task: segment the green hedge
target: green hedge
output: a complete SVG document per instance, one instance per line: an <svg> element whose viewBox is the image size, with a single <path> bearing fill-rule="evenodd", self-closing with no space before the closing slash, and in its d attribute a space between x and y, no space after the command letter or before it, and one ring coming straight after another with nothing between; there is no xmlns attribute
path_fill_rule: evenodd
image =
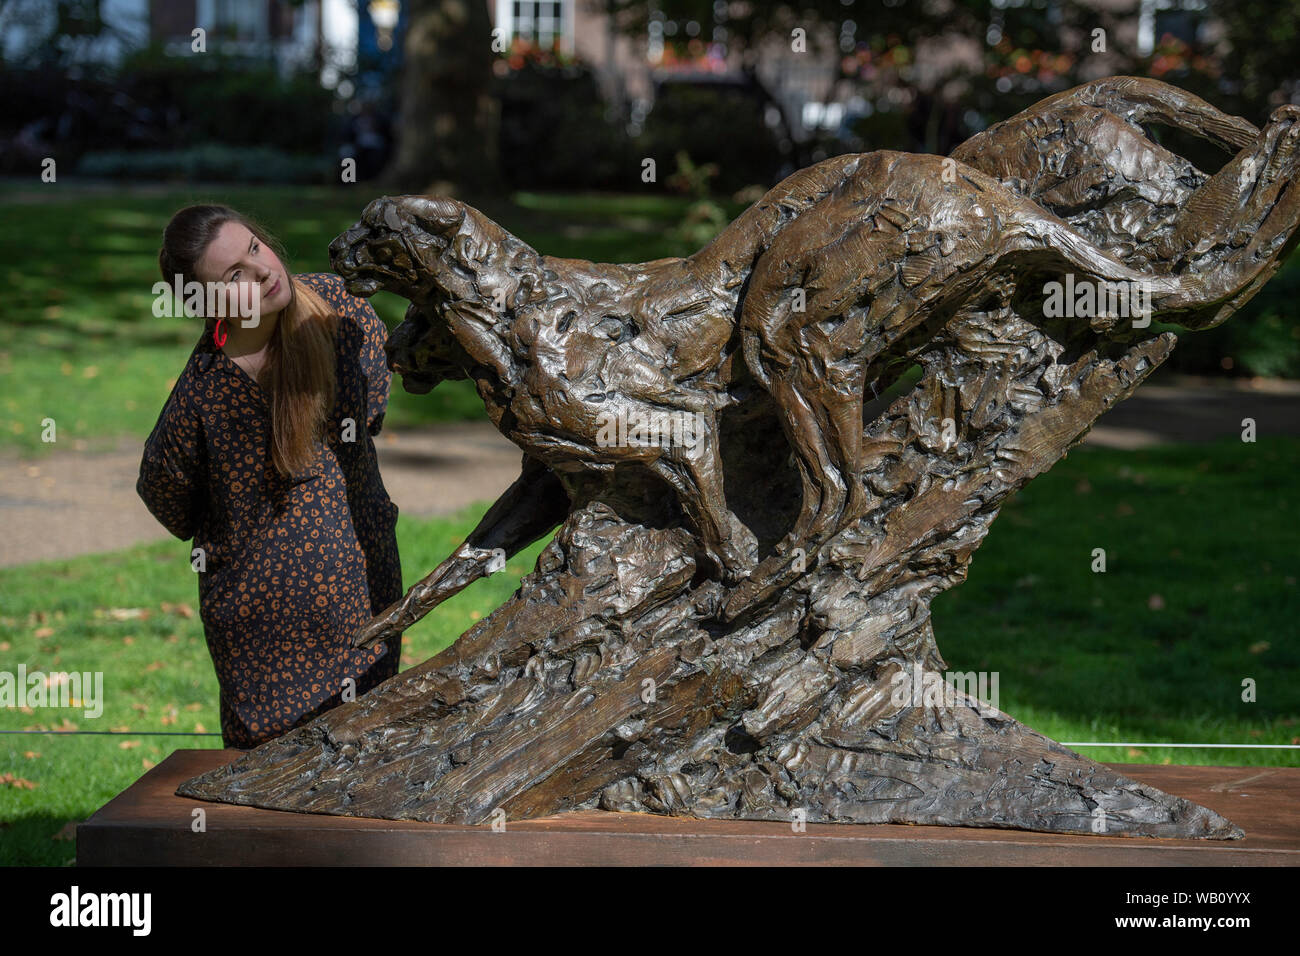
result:
<svg viewBox="0 0 1300 956"><path fill-rule="evenodd" d="M75 168L76 175L109 178L186 181L224 181L250 184L267 183L309 183L328 184L340 168L332 158L308 154L291 154L269 146L232 146L220 143L204 143L192 147L170 150L126 151L94 151L85 153Z"/></svg>

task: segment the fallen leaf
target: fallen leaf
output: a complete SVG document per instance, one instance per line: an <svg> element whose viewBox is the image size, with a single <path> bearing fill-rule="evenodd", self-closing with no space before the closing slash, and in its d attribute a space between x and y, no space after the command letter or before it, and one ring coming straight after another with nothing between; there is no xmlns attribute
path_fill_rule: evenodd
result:
<svg viewBox="0 0 1300 956"><path fill-rule="evenodd" d="M145 770L152 769L155 765L156 766L155 762L147 758L142 758L142 765Z"/></svg>
<svg viewBox="0 0 1300 956"><path fill-rule="evenodd" d="M193 702L184 706L186 710L192 712L197 711L202 709L203 705L198 702Z"/></svg>
<svg viewBox="0 0 1300 956"><path fill-rule="evenodd" d="M110 726L110 730L115 733L129 733L131 727L124 725L123 726L111 727Z"/></svg>
<svg viewBox="0 0 1300 956"><path fill-rule="evenodd" d="M1266 641L1260 641L1252 644L1248 649L1251 654L1260 654L1269 650L1271 646L1270 642Z"/></svg>
<svg viewBox="0 0 1300 956"><path fill-rule="evenodd" d="M55 633L54 629L50 627L40 627L34 633L34 637L37 639L44 639L51 636Z"/></svg>
<svg viewBox="0 0 1300 956"><path fill-rule="evenodd" d="M1130 757L1140 757L1145 755L1143 751L1139 749L1131 747L1127 749L1127 755Z"/></svg>
<svg viewBox="0 0 1300 956"><path fill-rule="evenodd" d="M24 752L24 757L27 759L37 759L41 757L41 753L40 752L28 750Z"/></svg>
<svg viewBox="0 0 1300 956"><path fill-rule="evenodd" d="M163 669L165 665L163 662L155 660L144 668L145 674Z"/></svg>
<svg viewBox="0 0 1300 956"><path fill-rule="evenodd" d="M19 789L35 790L39 785L23 778L17 777L11 773L0 774L0 786L10 786Z"/></svg>
<svg viewBox="0 0 1300 956"><path fill-rule="evenodd" d="M133 749L136 747L140 746L141 741L137 740L127 740L119 742L119 748L124 750L129 749Z"/></svg>
<svg viewBox="0 0 1300 956"><path fill-rule="evenodd" d="M107 616L112 619L119 621L147 619L150 615L149 609L143 608L138 608L112 608L107 611Z"/></svg>
<svg viewBox="0 0 1300 956"><path fill-rule="evenodd" d="M1153 593L1148 597L1147 605L1149 609L1154 611L1164 609L1166 605L1164 598L1159 593Z"/></svg>
<svg viewBox="0 0 1300 956"><path fill-rule="evenodd" d="M200 722L196 722L194 725L194 732L199 733L206 733L206 729L204 725Z"/></svg>

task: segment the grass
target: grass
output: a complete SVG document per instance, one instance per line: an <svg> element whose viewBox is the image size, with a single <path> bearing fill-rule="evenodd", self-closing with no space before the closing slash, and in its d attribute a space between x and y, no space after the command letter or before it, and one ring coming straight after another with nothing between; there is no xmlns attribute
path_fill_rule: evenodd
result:
<svg viewBox="0 0 1300 956"><path fill-rule="evenodd" d="M1081 447L1009 502L973 561L968 581L934 600L934 627L950 669L997 671L1002 710L1060 741L1300 743L1300 654L1292 638L1300 607L1294 558L1297 551L1295 471L1300 461L1300 440L1272 438L1249 444L1233 441L1126 451ZM195 610L196 590L184 543L169 541L114 553L0 570L0 646L7 669L104 671L106 701L104 716L92 721L67 710L0 711L0 729L124 729L134 731L218 731L217 687ZM220 747L219 737L3 735L0 743L0 823L0 864L69 864L76 850L63 828L88 816L175 748ZM408 631L404 643L403 668L428 658L508 598L545 544L541 541L509 562L505 572L474 584ZM481 505L451 519L399 519L399 543L408 587L462 541L486 506ZM1296 766L1295 751L1122 749L1083 751L1106 762ZM1242 702L1241 680L1257 681L1258 702ZM1094 548L1106 549L1106 573L1092 571Z"/></svg>
<svg viewBox="0 0 1300 956"><path fill-rule="evenodd" d="M197 583L188 564L188 544L170 540L111 553L0 570L0 650L5 670L103 672L103 715L87 720L83 710L44 708L0 709L0 730L62 730L215 733L219 736L0 734L0 865L70 863L74 844L57 838L68 821L80 821L176 748L221 748L217 685L197 612ZM546 543L542 540L509 561L504 570L465 589L406 632L403 641L402 669L435 655L511 595ZM453 517L416 520L399 516L398 535L405 585L410 586L462 542L486 508L485 503Z"/></svg>
<svg viewBox="0 0 1300 956"><path fill-rule="evenodd" d="M1293 641L1300 600L1295 561L1299 504L1294 478L1300 449L1296 439L1275 439L1249 444L1234 440L1123 451L1079 448L1006 504L985 545L976 554L966 583L943 594L933 604L936 637L952 671L999 671L1002 709L1059 741L1300 744L1300 650ZM1085 754L1101 761L1244 765L1297 765L1296 751L1088 748ZM1256 702L1243 701L1243 680L1256 682ZM1105 551L1105 573L1094 572L1094 549Z"/></svg>
<svg viewBox="0 0 1300 956"><path fill-rule="evenodd" d="M194 202L224 202L257 218L284 242L290 266L296 272L330 271L328 242L355 222L374 194L347 187L94 188L89 185L33 186L0 182L0 273L7 284L4 317L0 324L0 448L31 456L45 454L53 445L42 440L42 421L54 419L58 446L91 451L111 447L119 437L147 437L201 330L197 320L153 316L153 284L161 280L156 259L164 225L177 209ZM667 229L681 217L690 201L673 198L523 194L484 211L547 254L610 261L639 261L690 253ZM450 382L424 397L393 388L386 424L401 428L433 421L482 418L483 408L471 382ZM370 300L390 328L401 322L407 302L383 291Z"/></svg>

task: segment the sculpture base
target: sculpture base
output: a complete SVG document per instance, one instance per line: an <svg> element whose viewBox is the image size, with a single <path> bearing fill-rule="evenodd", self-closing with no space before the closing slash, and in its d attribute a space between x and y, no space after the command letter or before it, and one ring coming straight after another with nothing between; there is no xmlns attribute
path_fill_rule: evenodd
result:
<svg viewBox="0 0 1300 956"><path fill-rule="evenodd" d="M127 865L636 865L1055 865L1300 866L1300 768L1110 765L1123 775L1199 803L1238 823L1248 834L1243 840L1221 841L1062 835L1022 831L933 826L810 824L798 834L786 823L700 820L646 814L585 811L505 824L499 833L487 825L434 824L279 811L194 800L174 795L181 782L233 761L239 750L178 750L77 828L77 863L82 866ZM206 833L192 832L193 809L205 810Z"/></svg>

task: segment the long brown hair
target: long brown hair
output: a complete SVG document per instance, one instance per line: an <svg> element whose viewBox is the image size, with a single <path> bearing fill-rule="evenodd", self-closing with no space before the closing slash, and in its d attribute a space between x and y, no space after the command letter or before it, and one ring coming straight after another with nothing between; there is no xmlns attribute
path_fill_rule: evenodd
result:
<svg viewBox="0 0 1300 956"><path fill-rule="evenodd" d="M276 254L290 282L291 300L279 317L268 344L267 361L259 379L269 394L272 413L271 454L276 471L286 476L302 472L316 461L318 440L324 440L326 416L333 410L336 396L336 354L337 314L315 291L292 275L281 244L254 220L228 206L216 204L189 205L176 213L165 228L158 261L165 283L171 284L175 275L182 276L183 285L196 280L195 267L223 224L230 222L241 224ZM215 329L215 317L206 317L209 331Z"/></svg>

